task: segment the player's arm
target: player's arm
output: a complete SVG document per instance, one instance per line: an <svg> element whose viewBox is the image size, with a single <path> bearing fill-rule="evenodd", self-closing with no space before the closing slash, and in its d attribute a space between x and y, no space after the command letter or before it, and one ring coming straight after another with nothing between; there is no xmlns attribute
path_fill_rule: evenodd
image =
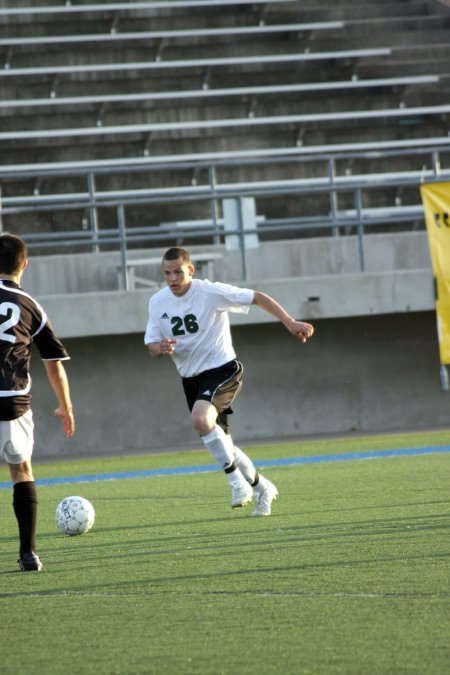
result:
<svg viewBox="0 0 450 675"><path fill-rule="evenodd" d="M60 360L45 360L43 361L50 384L54 392L58 402L58 407L55 411L55 416L60 417L63 425L63 431L66 436L73 436L75 429L75 424L68 380L65 368Z"/></svg>
<svg viewBox="0 0 450 675"><path fill-rule="evenodd" d="M172 356L174 352L174 347L177 342L177 339L166 338L162 338L160 341L148 343L147 346L149 352L152 357L160 357L165 355L168 356Z"/></svg>
<svg viewBox="0 0 450 675"><path fill-rule="evenodd" d="M288 331L301 340L301 342L305 342L314 334L314 329L311 324L294 319L277 301L270 296L260 291L254 291L253 304L258 306L265 311L274 316L286 327Z"/></svg>
<svg viewBox="0 0 450 675"><path fill-rule="evenodd" d="M153 357L172 356L174 351L174 347L177 342L176 339L164 337L162 332L156 321L153 318L157 311L153 307L153 298L151 298L149 304L149 317L144 338L144 342L148 349L150 356Z"/></svg>

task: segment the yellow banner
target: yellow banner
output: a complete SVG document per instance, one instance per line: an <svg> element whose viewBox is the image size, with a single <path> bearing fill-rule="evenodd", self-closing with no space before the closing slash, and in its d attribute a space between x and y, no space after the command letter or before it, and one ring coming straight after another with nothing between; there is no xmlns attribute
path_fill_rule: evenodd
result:
<svg viewBox="0 0 450 675"><path fill-rule="evenodd" d="M425 212L425 220L427 229L433 273L435 279L436 295L436 308L440 359L441 364L450 364L450 183L434 183L430 184L421 184L420 189Z"/></svg>

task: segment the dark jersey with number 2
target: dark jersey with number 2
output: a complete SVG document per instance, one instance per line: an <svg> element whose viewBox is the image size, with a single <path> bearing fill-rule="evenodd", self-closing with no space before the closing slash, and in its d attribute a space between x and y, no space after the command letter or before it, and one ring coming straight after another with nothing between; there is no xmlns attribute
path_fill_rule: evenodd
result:
<svg viewBox="0 0 450 675"><path fill-rule="evenodd" d="M12 420L21 416L30 408L31 394L31 378L29 372L31 353L31 344L35 344L43 360L66 360L70 358L65 348L55 333L42 307L13 281L0 279L0 420Z"/></svg>

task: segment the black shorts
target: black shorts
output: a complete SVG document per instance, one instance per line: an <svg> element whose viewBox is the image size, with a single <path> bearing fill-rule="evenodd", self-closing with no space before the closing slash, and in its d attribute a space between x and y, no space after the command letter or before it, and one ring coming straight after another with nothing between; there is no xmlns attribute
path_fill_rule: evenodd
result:
<svg viewBox="0 0 450 675"><path fill-rule="evenodd" d="M239 393L242 387L243 367L240 362L233 360L219 367L211 369L192 377L182 378L182 383L188 406L191 412L194 404L198 400L206 400L213 404L216 408L218 412L218 417L217 422L227 434L229 431L229 426L227 416L233 412L231 405Z"/></svg>

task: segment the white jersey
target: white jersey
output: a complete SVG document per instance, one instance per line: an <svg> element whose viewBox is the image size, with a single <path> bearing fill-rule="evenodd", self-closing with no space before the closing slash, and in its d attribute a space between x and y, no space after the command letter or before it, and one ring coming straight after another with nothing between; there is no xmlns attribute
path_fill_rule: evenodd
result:
<svg viewBox="0 0 450 675"><path fill-rule="evenodd" d="M174 351L173 359L181 377L190 377L210 369L218 367L236 358L232 342L228 312L247 313L254 297L254 290L206 280L193 279L189 290L182 296L175 296L167 286L151 297L149 303L149 318L144 340L146 345L160 341L164 338L173 338L177 340Z"/></svg>

